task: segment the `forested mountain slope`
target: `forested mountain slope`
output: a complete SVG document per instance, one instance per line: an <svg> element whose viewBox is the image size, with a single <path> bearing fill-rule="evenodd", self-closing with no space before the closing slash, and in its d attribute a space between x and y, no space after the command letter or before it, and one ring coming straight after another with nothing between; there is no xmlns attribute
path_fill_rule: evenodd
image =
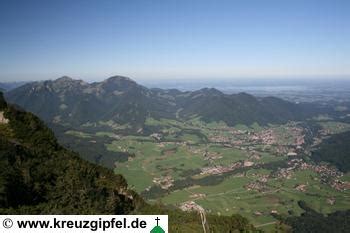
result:
<svg viewBox="0 0 350 233"><path fill-rule="evenodd" d="M290 120L298 120L303 119L314 114L317 109L308 105L297 104L271 97L260 98L244 93L228 95L213 88L204 88L200 90L191 92L183 92L175 90L149 89L128 78L120 76L115 76L101 82L87 83L81 80L74 80L68 77L63 77L53 81L47 81L28 83L5 94L9 102L17 104L25 109L39 115L45 122L77 126L87 123L111 120L119 124L130 124L135 131L142 129L147 118L151 117L157 119L161 118L180 119L186 120L196 117L208 122L215 121L223 121L227 124L233 126L237 124L252 124L256 122L260 124L277 123L284 123Z"/></svg>

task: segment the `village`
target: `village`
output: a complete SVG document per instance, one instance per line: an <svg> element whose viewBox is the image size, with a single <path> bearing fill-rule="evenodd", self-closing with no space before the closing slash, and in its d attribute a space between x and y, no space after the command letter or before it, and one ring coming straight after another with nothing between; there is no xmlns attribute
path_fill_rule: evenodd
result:
<svg viewBox="0 0 350 233"><path fill-rule="evenodd" d="M212 130L209 136L210 142L214 143L225 144L238 147L242 145L246 146L257 145L279 145L300 147L305 143L303 131L303 128L299 127L296 123L291 122L282 128L285 133L277 131L282 131L280 128L276 127L258 130L240 130L230 127L225 127L214 130Z"/></svg>
<svg viewBox="0 0 350 233"><path fill-rule="evenodd" d="M249 211L249 216L262 219L271 218L277 214L284 214L290 210L295 212L299 211L297 201L316 196L320 199L313 207L318 209L318 204L327 208L337 208L347 201L350 188L350 183L347 175L338 170L335 166L325 163L314 162L311 158L313 152L319 144L333 133L332 129L322 128L316 134L311 134L308 128L297 122L290 122L283 125L272 125L256 127L232 127L224 125L212 126L204 124L192 125L185 123L172 124L171 127L165 126L160 127L145 136L135 137L125 143L126 137L113 135L116 150L136 155L128 157L126 163L118 163L117 168L125 169L126 174L129 170L134 169L145 175L145 183L139 184L144 187L140 192L153 201L160 200L167 204L172 204L185 211L203 213L228 214ZM261 208L251 209L258 201ZM139 149L144 146L149 148L147 152ZM343 125L338 125L337 130L342 130ZM130 180L135 174L130 173ZM212 201L217 204L211 206Z"/></svg>
<svg viewBox="0 0 350 233"><path fill-rule="evenodd" d="M226 164L218 164L214 162L223 158L221 153L213 151L209 151L206 147L194 147L193 143L185 142L174 142L166 141L162 133L154 133L149 136L155 140L157 145L163 149L166 145L185 146L193 154L202 156L204 160L209 162L207 166L201 167L200 172L201 176L219 175L234 171L243 168L250 168L255 169L264 165L264 162L260 162L262 152L268 152L278 157L282 156L288 165L284 167L279 168L269 175L253 174L249 177L255 179L243 186L247 190L254 190L259 192L263 192L267 190L266 185L270 179L291 179L296 171L309 170L319 174L321 182L339 191L349 190L350 183L339 179L344 174L333 167L326 165L316 165L305 161L302 156L310 152L306 150L304 129L294 122L290 122L281 129L281 127L273 127L257 130L241 130L230 127L219 127L215 130L211 130L208 136L209 144L217 144L227 148L233 148L244 152L246 159ZM173 186L174 180L170 175L153 178L153 183L159 186L163 189L168 189ZM307 184L300 183L293 188L300 192L306 192L307 188ZM322 131L322 136L326 135L326 132Z"/></svg>

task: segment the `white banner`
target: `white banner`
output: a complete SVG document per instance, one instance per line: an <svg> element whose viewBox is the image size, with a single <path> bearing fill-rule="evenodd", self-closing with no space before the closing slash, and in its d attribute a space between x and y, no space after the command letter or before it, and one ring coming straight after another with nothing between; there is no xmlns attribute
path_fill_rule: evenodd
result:
<svg viewBox="0 0 350 233"><path fill-rule="evenodd" d="M103 233L147 233L157 233L168 232L168 215L0 215L0 233L48 233L46 232L54 233L86 233L90 232Z"/></svg>

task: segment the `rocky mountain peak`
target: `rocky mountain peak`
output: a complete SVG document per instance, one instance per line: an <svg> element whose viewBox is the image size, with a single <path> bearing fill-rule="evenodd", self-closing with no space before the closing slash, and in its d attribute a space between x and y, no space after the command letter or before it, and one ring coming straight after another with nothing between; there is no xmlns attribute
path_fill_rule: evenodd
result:
<svg viewBox="0 0 350 233"><path fill-rule="evenodd" d="M63 76L55 80L55 82L70 82L74 81L71 77L67 76Z"/></svg>
<svg viewBox="0 0 350 233"><path fill-rule="evenodd" d="M103 88L103 90L107 91L107 92L119 90L125 91L130 89L131 88L139 87L139 85L133 80L127 77L121 76L114 76L107 79L100 83L98 83L99 86Z"/></svg>
<svg viewBox="0 0 350 233"><path fill-rule="evenodd" d="M223 94L222 92L215 88L203 88L199 91L205 92L203 93L207 93L213 95L219 95Z"/></svg>
<svg viewBox="0 0 350 233"><path fill-rule="evenodd" d="M118 76L113 76L109 78L104 81L106 83L117 83L126 82L126 83L128 82L136 84L137 83L133 80L127 77L123 76L120 76L116 75Z"/></svg>

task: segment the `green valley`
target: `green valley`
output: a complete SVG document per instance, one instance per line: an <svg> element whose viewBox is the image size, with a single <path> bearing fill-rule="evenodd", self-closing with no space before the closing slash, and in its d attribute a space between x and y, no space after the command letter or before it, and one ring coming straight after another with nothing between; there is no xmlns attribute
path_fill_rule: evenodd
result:
<svg viewBox="0 0 350 233"><path fill-rule="evenodd" d="M279 221L272 215L299 216L303 211L297 203L301 200L306 201L310 206L321 213L330 213L337 210L346 210L350 204L349 181L337 181L348 175L329 165L314 163L310 157L314 148L326 138L341 131L350 130L350 124L331 122L312 122L320 127L315 137L310 140L310 133L302 122L292 122L282 125L261 126L256 123L249 126L239 125L231 127L222 122L218 123L213 122L209 124L195 118L189 121L147 118L145 126L145 131L150 127L157 127L157 132L152 132L149 136L139 135L124 136L118 133L118 129L110 127L110 131L91 133L92 129L75 133L76 140L83 138L93 141L102 138L106 141L104 145L106 150L117 153L125 153L129 155L126 161L117 161L114 165L115 173L123 175L128 181L132 188L138 192L151 203L162 203L176 206L187 211L200 205L208 213L221 216L228 216L238 213L246 217L257 227L264 230L270 230L275 228ZM330 131L330 123L339 127L331 127L334 131ZM67 135L72 135L71 131L66 131Z"/></svg>

